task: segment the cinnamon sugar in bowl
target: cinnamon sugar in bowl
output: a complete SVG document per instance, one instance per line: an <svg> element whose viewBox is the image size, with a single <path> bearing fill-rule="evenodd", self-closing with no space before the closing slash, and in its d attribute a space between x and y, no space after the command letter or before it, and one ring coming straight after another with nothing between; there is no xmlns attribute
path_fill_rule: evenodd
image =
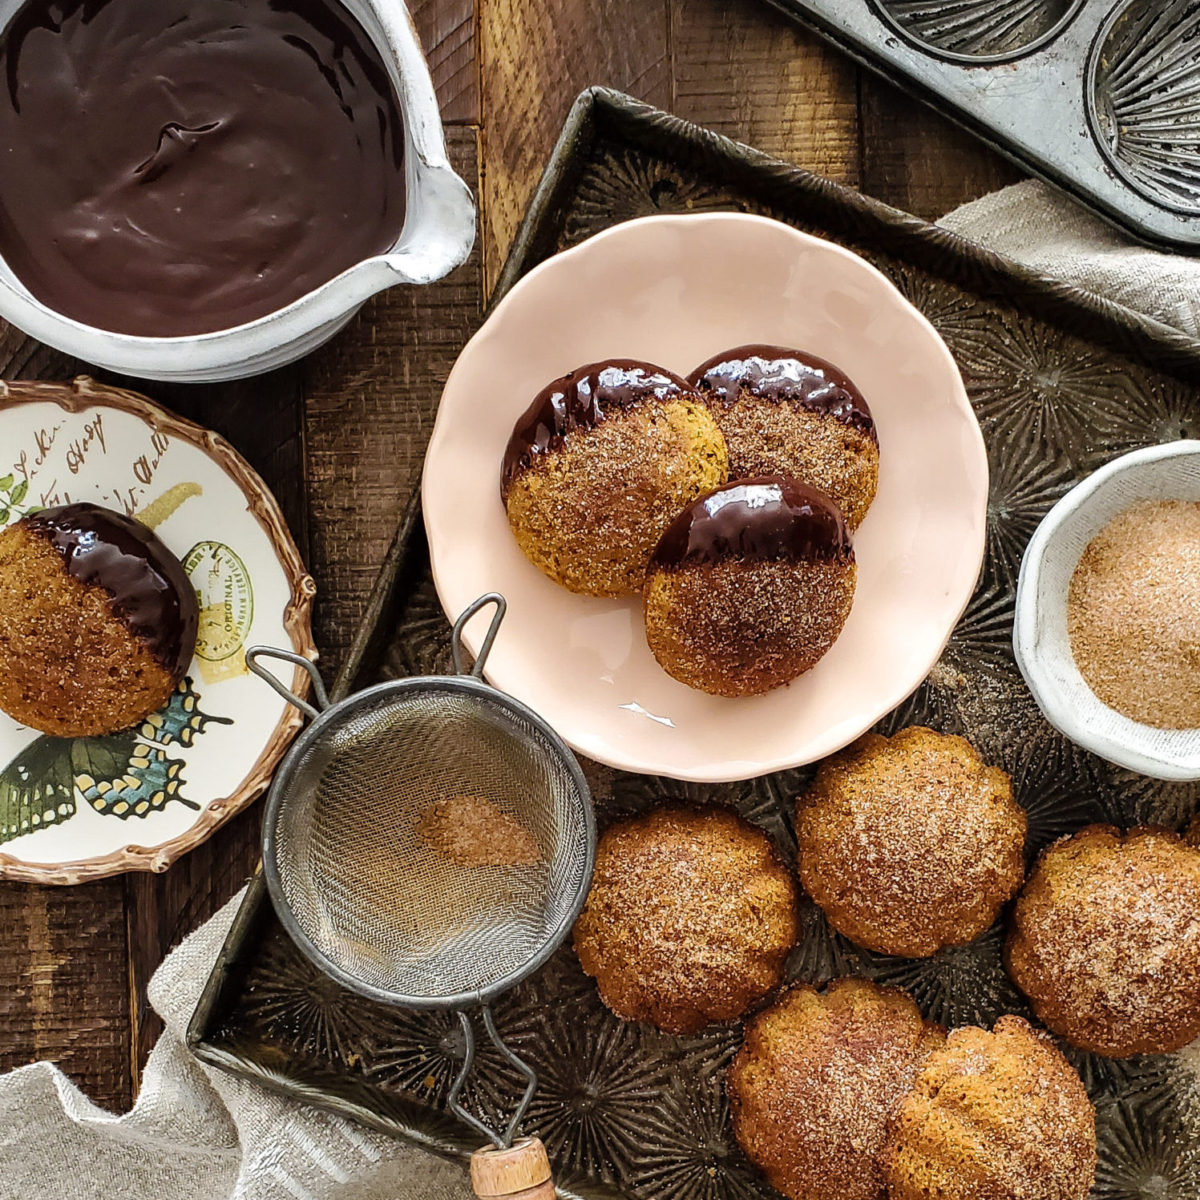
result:
<svg viewBox="0 0 1200 1200"><path fill-rule="evenodd" d="M1191 543L1196 503L1200 503L1200 441L1188 440L1146 448L1117 458L1071 490L1046 516L1029 543L1021 569L1014 627L1014 653L1027 683L1048 721L1078 744L1112 762L1148 776L1171 780L1200 780L1200 722L1192 723L1196 710L1195 673L1188 668L1200 639L1200 608L1194 576L1200 548Z"/></svg>

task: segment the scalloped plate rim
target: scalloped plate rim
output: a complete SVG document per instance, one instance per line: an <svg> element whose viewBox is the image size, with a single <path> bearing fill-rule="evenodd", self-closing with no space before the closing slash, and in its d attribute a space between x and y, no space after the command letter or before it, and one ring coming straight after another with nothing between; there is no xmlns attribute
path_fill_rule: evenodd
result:
<svg viewBox="0 0 1200 1200"><path fill-rule="evenodd" d="M495 687L508 692L540 712L572 748L589 758L621 770L700 783L730 782L802 766L828 756L855 740L916 691L940 657L973 596L985 556L989 471L985 442L953 355L928 319L908 301L882 272L851 250L768 217L734 212L646 216L617 224L539 263L511 288L464 347L449 373L426 454L422 483L422 505L434 583L442 608L452 622L457 616L441 560L442 538L437 522L441 508L436 499L443 446L454 418L446 401L461 384L471 358L501 333L512 311L549 276L569 275L577 259L641 230L658 225L701 231L706 224L771 226L802 246L847 264L927 338L932 358L946 371L947 402L958 410L973 458L974 550L954 579L954 601L947 607L945 627L919 672L913 671L833 736L766 756L744 757L734 753L690 763L629 750L588 730L566 726L534 698L508 687L506 678L495 671L495 653L483 674ZM482 641L478 628L468 624L463 640L474 655ZM479 587L479 592L504 588L496 580ZM600 603L585 597L576 598L585 602Z"/></svg>
<svg viewBox="0 0 1200 1200"><path fill-rule="evenodd" d="M101 384L84 374L67 383L32 380L0 381L0 410L36 403L56 403L69 413L92 407L111 407L175 434L209 456L241 490L275 552L289 586L290 600L281 619L295 651L316 662L318 654L312 635L311 612L316 589L275 498L261 477L226 439L196 423L173 414L140 393ZM264 793L279 762L304 722L303 715L289 705L236 792L205 803L189 829L159 845L145 848L132 842L107 854L55 863L31 863L0 850L0 880L56 885L73 885L134 871L162 873L184 854L208 839L218 828ZM309 683L308 673L296 667L292 691L306 696Z"/></svg>

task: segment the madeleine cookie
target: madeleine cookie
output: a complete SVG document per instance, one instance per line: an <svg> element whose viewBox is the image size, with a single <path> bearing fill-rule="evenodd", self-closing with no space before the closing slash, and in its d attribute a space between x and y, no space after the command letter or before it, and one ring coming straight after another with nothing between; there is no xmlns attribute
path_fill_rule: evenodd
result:
<svg viewBox="0 0 1200 1200"><path fill-rule="evenodd" d="M573 592L596 596L615 596L641 592L649 558L662 532L686 504L728 478L725 442L713 417L690 385L676 375L645 362L616 360L582 367L546 387L517 422L503 458L501 493L511 528L523 552L544 574Z"/></svg>

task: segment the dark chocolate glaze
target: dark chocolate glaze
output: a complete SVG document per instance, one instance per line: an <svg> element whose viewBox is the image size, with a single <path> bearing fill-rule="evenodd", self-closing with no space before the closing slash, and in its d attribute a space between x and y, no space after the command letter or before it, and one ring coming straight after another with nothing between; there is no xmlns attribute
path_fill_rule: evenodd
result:
<svg viewBox="0 0 1200 1200"><path fill-rule="evenodd" d="M0 92L0 254L36 299L65 315L106 330L146 336L179 336L224 329L264 316L308 293L352 265L395 245L404 217L403 133L399 105L380 54L339 0L28 0L9 24L0 43L5 86Z"/></svg>
<svg viewBox="0 0 1200 1200"><path fill-rule="evenodd" d="M580 367L550 384L541 391L515 425L504 455L501 485L502 498L506 498L513 481L541 455L560 449L570 433L594 428L606 419L607 414L630 409L650 401L662 402L680 396L696 399L695 392L681 377L652 364L634 360L614 359Z"/></svg>
<svg viewBox="0 0 1200 1200"><path fill-rule="evenodd" d="M93 504L83 503L42 510L21 520L21 526L49 542L61 557L68 573L86 586L101 588L108 593L113 611L172 677L181 678L191 662L196 640L199 616L197 596L180 562L150 529L129 517Z"/></svg>
<svg viewBox="0 0 1200 1200"><path fill-rule="evenodd" d="M665 530L652 556L651 570L675 570L689 565L715 564L731 560L756 561L854 561L852 542L838 506L824 493L787 476L765 476L731 482L693 501Z"/></svg>
<svg viewBox="0 0 1200 1200"><path fill-rule="evenodd" d="M694 370L688 379L703 397L731 406L741 395L748 395L769 403L786 403L817 413L828 415L863 432L877 442L876 427L867 403L854 383L837 366L804 352L768 345L747 345L719 353Z"/></svg>

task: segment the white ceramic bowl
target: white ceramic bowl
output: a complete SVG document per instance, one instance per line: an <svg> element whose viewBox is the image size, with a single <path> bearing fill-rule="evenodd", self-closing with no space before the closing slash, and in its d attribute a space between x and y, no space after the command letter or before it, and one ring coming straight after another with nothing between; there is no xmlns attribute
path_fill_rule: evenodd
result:
<svg viewBox="0 0 1200 1200"><path fill-rule="evenodd" d="M582 754L623 769L700 781L740 779L813 761L843 747L907 697L937 660L975 585L983 554L988 471L983 441L953 359L935 331L877 270L849 251L760 217L726 213L643 219L622 224L538 266L506 296L461 354L447 382L425 464L423 499L435 581L445 610L457 614L480 593L498 589L510 605L487 665L489 681L536 709ZM501 459L514 422L544 385L578 365L616 355L646 359L684 374L719 350L754 341L806 348L842 366L860 386L876 418L881 448L878 497L855 538L859 569L855 606L840 639L817 667L796 681L764 696L733 700L709 696L674 681L655 663L644 638L640 599L600 600L575 595L553 584L525 559L509 529L499 493ZM478 621L466 626L466 643L476 651L484 630Z"/></svg>
<svg viewBox="0 0 1200 1200"><path fill-rule="evenodd" d="M1133 721L1105 705L1089 688L1074 662L1067 631L1067 598L1070 580L1086 546L1113 518L1140 501L1169 499L1200 501L1200 441L1185 440L1134 451L1110 462L1067 493L1044 518L1027 547L1019 578L1014 629L1014 651L1023 676L1047 720L1072 741L1116 764L1155 778L1180 781L1200 779L1200 730L1161 730Z"/></svg>
<svg viewBox="0 0 1200 1200"><path fill-rule="evenodd" d="M225 380L261 373L291 362L314 349L343 327L369 297L397 283L426 284L443 276L467 259L475 237L475 211L470 191L449 165L434 88L409 13L401 0L341 0L379 50L397 92L405 125L406 217L400 237L390 252L362 261L290 305L260 319L230 329L188 337L148 338L104 331L60 315L34 298L0 257L0 315L30 335L82 360L137 377L188 382ZM0 25L6 25L25 0L0 0Z"/></svg>

